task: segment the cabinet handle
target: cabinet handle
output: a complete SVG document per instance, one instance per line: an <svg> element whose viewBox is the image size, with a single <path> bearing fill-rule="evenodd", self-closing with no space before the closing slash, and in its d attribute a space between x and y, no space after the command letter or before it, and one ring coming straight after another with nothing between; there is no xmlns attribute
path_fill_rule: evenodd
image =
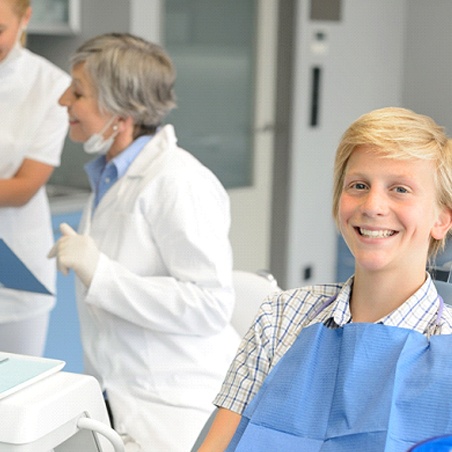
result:
<svg viewBox="0 0 452 452"><path fill-rule="evenodd" d="M319 124L320 97L321 72L321 67L312 67L312 84L311 99L310 122L310 126L314 128L318 126Z"/></svg>

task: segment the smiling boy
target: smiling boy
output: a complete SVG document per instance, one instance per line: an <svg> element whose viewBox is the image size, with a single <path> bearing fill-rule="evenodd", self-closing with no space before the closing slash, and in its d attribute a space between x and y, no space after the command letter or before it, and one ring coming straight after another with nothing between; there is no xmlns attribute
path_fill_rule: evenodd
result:
<svg viewBox="0 0 452 452"><path fill-rule="evenodd" d="M245 450L273 450L322 451L332 450L401 451L426 437L447 432L440 418L450 418L452 389L446 377L452 378L452 372L443 356L452 346L452 312L439 296L426 268L427 261L442 248L452 224L452 147L443 130L430 118L402 108L383 108L361 116L344 133L336 154L334 176L333 214L340 231L355 258L355 274L345 283L316 285L283 292L263 302L253 325L245 336L215 402L220 409L200 451Z"/></svg>

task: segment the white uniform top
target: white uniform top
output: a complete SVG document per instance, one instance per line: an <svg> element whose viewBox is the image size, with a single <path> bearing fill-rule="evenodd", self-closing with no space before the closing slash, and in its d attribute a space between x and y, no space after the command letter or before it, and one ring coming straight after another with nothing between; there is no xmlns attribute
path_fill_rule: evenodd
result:
<svg viewBox="0 0 452 452"><path fill-rule="evenodd" d="M61 152L68 125L67 114L64 108L58 105L58 98L69 85L70 81L69 75L42 57L34 54L28 50L17 46L0 65L0 178L10 178L16 173L25 158L31 159L54 166L59 166ZM54 260L47 259L47 254L53 242L49 204L44 188L41 188L27 204L21 207L0 207L0 236L24 262L27 266L50 291L54 293L56 277ZM0 323L21 320L50 310L54 303L54 297L7 289L0 289Z"/></svg>
<svg viewBox="0 0 452 452"><path fill-rule="evenodd" d="M77 280L78 301L86 371L97 377L108 394L117 430L133 436L146 450L189 451L213 406L211 401L218 390L238 345L238 335L230 325L234 302L232 283L232 255L228 235L230 223L229 198L216 177L190 154L177 146L173 126L167 125L155 135L134 160L125 175L112 186L102 199L92 215L92 198L85 210L79 232L92 236L102 253L88 293ZM178 411L186 413L178 418Z"/></svg>

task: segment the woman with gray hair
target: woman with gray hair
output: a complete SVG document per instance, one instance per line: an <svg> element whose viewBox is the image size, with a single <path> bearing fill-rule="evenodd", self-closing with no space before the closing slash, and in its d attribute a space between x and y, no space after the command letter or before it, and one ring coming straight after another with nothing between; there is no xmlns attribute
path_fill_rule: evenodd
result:
<svg viewBox="0 0 452 452"><path fill-rule="evenodd" d="M228 237L230 221L228 196L217 178L188 152L178 147L173 127L163 124L164 117L175 107L174 91L175 72L171 60L161 47L129 34L107 34L93 38L81 46L72 57L72 83L59 101L69 112L71 140L84 143L85 152L101 154L85 166L92 188L92 195L84 211L78 234L65 224L61 225L62 236L48 255L57 258L58 267L64 274L73 269L77 277L77 295L86 372L97 377L106 393L111 410L115 429L144 450L186 451L190 449L212 409L211 401L219 387L238 344L238 337L229 323L234 303L232 284L232 254Z"/></svg>

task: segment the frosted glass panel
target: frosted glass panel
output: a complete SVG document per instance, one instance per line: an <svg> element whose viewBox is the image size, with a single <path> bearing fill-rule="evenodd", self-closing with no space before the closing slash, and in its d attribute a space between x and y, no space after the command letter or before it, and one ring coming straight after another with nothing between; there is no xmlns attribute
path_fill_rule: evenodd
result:
<svg viewBox="0 0 452 452"><path fill-rule="evenodd" d="M33 12L30 23L28 28L28 32L34 34L54 34L69 35L80 31L80 0L32 0Z"/></svg>
<svg viewBox="0 0 452 452"><path fill-rule="evenodd" d="M67 0L34 0L33 4L33 8L32 25L34 21L39 23L46 24L58 23L67 24L69 23L69 6Z"/></svg>
<svg viewBox="0 0 452 452"><path fill-rule="evenodd" d="M252 140L254 91L253 87L254 73L254 53L256 4L255 0L165 0L165 46L173 59L177 69L176 92L179 107L169 115L168 122L174 123L180 144L192 153L217 174L227 188L252 185Z"/></svg>

